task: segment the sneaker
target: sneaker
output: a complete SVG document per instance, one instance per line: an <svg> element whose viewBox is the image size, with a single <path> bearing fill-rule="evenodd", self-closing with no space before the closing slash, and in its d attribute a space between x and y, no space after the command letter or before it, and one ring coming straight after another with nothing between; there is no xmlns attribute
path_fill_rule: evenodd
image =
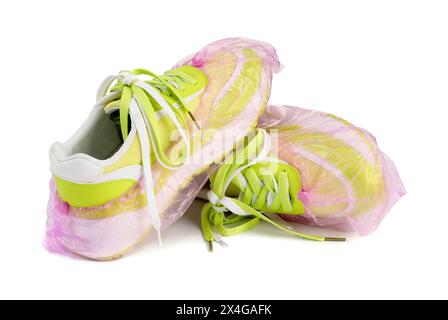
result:
<svg viewBox="0 0 448 320"><path fill-rule="evenodd" d="M269 97L272 76L279 68L279 63L274 49L269 44L247 39L225 39L209 45L194 55L183 60L161 76L144 69L120 72L117 76L107 77L98 90L97 101L85 122L66 143L54 143L50 149L51 171L53 175L48 211L46 246L49 250L62 253L70 253L98 260L108 260L120 257L147 236L157 234L161 242L160 231L182 216L206 181L213 164L225 157L257 123ZM229 141L222 142L228 133L232 134Z"/></svg>
<svg viewBox="0 0 448 320"><path fill-rule="evenodd" d="M229 158L226 164L222 165L211 178L210 189L205 195L209 202L203 208L201 221L204 238L213 249L213 241L223 243L219 236L230 236L247 230L264 221L290 234L307 239L319 241L342 241L346 238L307 234L299 232L301 224L337 229L345 234L356 232L361 235L365 235L375 230L382 219L394 204L405 192L396 168L390 159L380 151L373 136L365 130L356 127L340 118L320 112L285 106L268 106L259 121L257 133L244 149Z"/></svg>

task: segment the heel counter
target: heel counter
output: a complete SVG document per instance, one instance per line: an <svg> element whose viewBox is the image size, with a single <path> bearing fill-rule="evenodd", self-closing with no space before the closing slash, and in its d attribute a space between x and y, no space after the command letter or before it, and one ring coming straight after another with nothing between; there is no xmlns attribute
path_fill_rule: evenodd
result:
<svg viewBox="0 0 448 320"><path fill-rule="evenodd" d="M57 189L57 191L62 200L75 207L85 207L102 205L111 200L117 198L136 183L140 174L140 170L139 166L133 166L112 172L105 176L103 173L103 167L88 156L83 154L79 154L68 156L63 144L59 143L54 143L50 149L49 155L51 164L50 167Z"/></svg>
<svg viewBox="0 0 448 320"><path fill-rule="evenodd" d="M130 179L123 179L110 181L99 183L88 183L84 184L67 181L53 174L53 176L57 189L57 191L62 200L63 200L72 206L79 207L86 207L103 205L108 202L119 197L133 186L137 181Z"/></svg>

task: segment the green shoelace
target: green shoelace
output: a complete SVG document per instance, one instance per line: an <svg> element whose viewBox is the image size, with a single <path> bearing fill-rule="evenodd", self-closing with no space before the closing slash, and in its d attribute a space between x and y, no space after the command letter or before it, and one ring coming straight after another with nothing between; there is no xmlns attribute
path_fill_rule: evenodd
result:
<svg viewBox="0 0 448 320"><path fill-rule="evenodd" d="M209 201L202 209L201 218L203 237L209 244L210 251L213 251L213 242L223 243L220 239L216 239L214 231L223 236L232 236L246 231L254 227L262 221L264 221L285 232L303 238L316 241L342 241L346 239L299 233L275 221L262 212L254 208L265 208L270 213L280 212L294 215L291 197L289 190L289 177L287 171L279 171L276 177L269 169L269 163L279 163L278 159L269 158L270 144L270 137L264 130L259 129L254 138L250 140L246 146L238 151L219 168L211 182L211 189L207 194ZM238 198L225 196L231 183L238 185L240 190ZM263 173L253 168L259 163L266 169ZM249 161L250 157L258 154L253 160ZM257 152L261 147L261 151Z"/></svg>
<svg viewBox="0 0 448 320"><path fill-rule="evenodd" d="M187 107L177 90L183 90L187 84L196 84L196 79L192 76L179 70L171 70L160 76L148 70L139 68L131 71L122 71L114 80L118 79L118 82L112 87L110 87L113 81L109 81L105 87L100 89L103 93L109 91L111 95L116 95L116 100L107 103L107 108L116 106L119 111L119 119L122 137L125 141L129 131L129 123L128 118L131 101L135 99L137 103L144 112L146 124L152 139L152 143L157 157L162 165L169 168L175 168L183 164L188 156L188 152L183 152L182 157L179 161L174 161L168 158L163 151L159 138L160 134L158 128L158 119L156 115L157 110L161 107L164 112L169 115L173 122L178 122L177 129L186 136L183 141L189 140L188 133L184 128L186 128L185 122L179 111L180 109L184 110L198 127L197 121ZM180 108L176 108L169 105L158 90L167 96L172 97ZM148 76L152 79L145 81L141 80L136 76ZM156 108L148 97L149 94L160 107Z"/></svg>
<svg viewBox="0 0 448 320"><path fill-rule="evenodd" d="M148 211L151 221L161 244L161 221L157 207L151 167L151 148L159 163L166 168L174 169L187 162L190 156L190 137L183 117L178 109L184 109L196 123L194 118L188 109L184 101L177 91L189 83L195 84L195 78L179 70L172 70L161 76L144 69L136 69L132 71L121 71L118 76L110 76L103 81L97 93L97 106L105 106L105 109L112 108L118 108L121 131L123 140L128 136L129 128L129 122L135 127L140 143L142 162L143 176L145 184ZM176 161L168 158L162 145L157 112L162 110L177 129L184 143L184 147L180 159ZM137 76L150 76L151 80L142 80ZM177 106L166 98L171 96L177 102Z"/></svg>

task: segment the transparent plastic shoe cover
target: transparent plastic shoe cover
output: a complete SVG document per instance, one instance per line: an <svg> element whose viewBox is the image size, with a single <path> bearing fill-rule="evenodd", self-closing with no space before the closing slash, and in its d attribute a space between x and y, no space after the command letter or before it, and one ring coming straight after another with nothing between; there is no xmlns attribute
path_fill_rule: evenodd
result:
<svg viewBox="0 0 448 320"><path fill-rule="evenodd" d="M296 167L301 174L302 190L298 196L305 206L305 215L280 215L285 221L332 228L348 232L355 232L361 235L366 235L374 231L384 217L399 198L406 193L394 163L378 148L375 138L369 132L331 114L288 106L272 105L267 107L260 119L258 127L267 129L274 137L273 151L281 159ZM295 223L289 223L293 228Z"/></svg>
<svg viewBox="0 0 448 320"><path fill-rule="evenodd" d="M272 74L279 70L280 65L274 48L265 43L247 39L234 38L215 42L180 62L175 66L190 65L201 69L208 76L208 85L200 98L199 105L194 112L194 116L200 125L200 130L196 129L192 121L187 123L190 134L192 146L190 161L175 170L166 169L155 160L152 166L152 173L156 196L156 205L162 219L162 227L165 228L182 216L208 178L213 164L218 162L240 142L255 125L269 98ZM74 207L63 201L59 196L53 181L50 182L50 194L45 245L52 252L81 255L92 259L105 260L117 258L127 252L147 236L151 236L153 229L148 215L143 180L141 180L116 199L95 207ZM177 148L174 142L171 148Z"/></svg>

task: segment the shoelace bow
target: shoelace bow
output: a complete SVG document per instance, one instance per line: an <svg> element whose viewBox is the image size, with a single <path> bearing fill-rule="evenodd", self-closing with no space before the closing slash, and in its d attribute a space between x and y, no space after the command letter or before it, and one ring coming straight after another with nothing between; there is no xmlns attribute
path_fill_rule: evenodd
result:
<svg viewBox="0 0 448 320"><path fill-rule="evenodd" d="M150 154L152 149L157 160L163 167L174 170L189 160L190 152L190 138L184 121L177 108L184 109L196 123L195 119L187 108L185 103L177 91L183 89L186 84L190 83L195 84L195 78L181 71L173 70L164 74L163 76L159 76L150 71L143 69L136 69L130 72L126 71L120 72L118 76L107 77L100 86L97 93L97 102L95 106L104 106L110 104L116 104L119 109L121 130L124 141L128 134L128 115L130 116L131 122L136 129L140 142L143 170L143 175L150 219L161 243L161 221L157 207L152 175ZM181 158L177 161L173 161L166 156L160 141L157 112L149 98L153 98L161 108L166 116L172 121L182 138L184 145ZM171 106L159 91L174 98L177 102L177 106ZM151 76L151 80L144 81L139 79L139 75Z"/></svg>
<svg viewBox="0 0 448 320"><path fill-rule="evenodd" d="M207 194L209 201L203 208L201 216L201 222L204 239L209 243L210 251L213 251L213 241L226 245L220 238L214 235L213 228L221 236L231 236L248 230L257 225L260 221L264 221L288 233L307 239L317 241L343 241L343 238L334 238L305 234L294 231L274 221L263 213L252 207L261 207L265 202L269 209L275 210L281 208L284 213L292 210L292 204L289 192L289 185L288 174L282 170L278 175L278 180L271 172L264 173L261 177L250 167L261 162L280 162L268 156L271 147L270 138L264 129L259 129L256 137L249 142L247 148L252 150L262 137L263 142L261 151L252 161L243 165L235 163L222 165L218 170L210 191ZM236 177L243 189L239 194L238 199L226 196L226 191L230 184ZM243 149L236 153L233 159L241 159L241 154L248 151Z"/></svg>

